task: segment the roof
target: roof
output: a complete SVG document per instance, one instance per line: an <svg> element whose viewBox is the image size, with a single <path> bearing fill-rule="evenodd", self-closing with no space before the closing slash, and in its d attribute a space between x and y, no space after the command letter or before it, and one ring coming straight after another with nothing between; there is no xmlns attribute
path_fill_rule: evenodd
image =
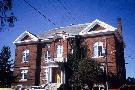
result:
<svg viewBox="0 0 135 90"><path fill-rule="evenodd" d="M114 27L97 19L96 19L90 23L79 24L75 25L71 25L63 27L51 29L51 30L44 32L38 35L34 35L31 33L27 31L26 31L19 36L14 42L15 43L30 42L30 41L35 42L39 40L40 38L43 41L47 42L48 41L52 40L52 38L54 39L61 38L65 39L70 37L74 37L74 35L81 35L86 37L87 36L103 35L108 34L112 34L112 33L116 34L117 38L119 38L119 37L116 32L117 30L118 29ZM31 40L27 40L21 41L26 35L29 35L31 38ZM102 27L104 28L100 28L93 30L94 26L95 28L97 24L98 25Z"/></svg>
<svg viewBox="0 0 135 90"><path fill-rule="evenodd" d="M56 33L59 32L63 32L63 31L71 35L77 35L90 24L88 23L83 24L73 25L72 25L64 27L57 28L53 29L50 30L45 32L38 35L36 36L41 39L46 39L52 36Z"/></svg>
<svg viewBox="0 0 135 90"><path fill-rule="evenodd" d="M96 19L90 23L81 24L66 26L67 27L63 27L52 29L50 30L45 32L38 35L37 36L38 38L43 39L47 39L53 37L55 33L61 32L65 32L66 34L73 35L87 35L85 34L93 35L97 35L98 32L98 34L103 33L101 34L105 33L109 32L109 33L114 31L118 28L116 28L101 21L97 19ZM107 29L96 31L90 31L90 32L88 31L96 25L97 24L98 24L103 27Z"/></svg>

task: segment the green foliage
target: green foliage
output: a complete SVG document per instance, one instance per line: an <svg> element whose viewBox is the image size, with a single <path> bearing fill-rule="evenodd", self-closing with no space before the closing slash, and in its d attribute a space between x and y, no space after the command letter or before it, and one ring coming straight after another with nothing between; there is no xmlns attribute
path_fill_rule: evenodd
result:
<svg viewBox="0 0 135 90"><path fill-rule="evenodd" d="M72 77L70 79L71 84L74 84L72 85L79 88L81 87L85 87L83 86L88 85L89 88L92 88L94 83L103 83L105 80L104 76L105 74L101 68L100 67L101 65L99 63L92 59L82 59L78 62L78 66L77 69L74 70L72 74Z"/></svg>
<svg viewBox="0 0 135 90"><path fill-rule="evenodd" d="M79 62L77 74L81 75L79 76L80 80L83 80L81 81L85 83L86 80L87 82L87 80L92 82L97 83L101 82L100 78L101 80L100 75L101 77L104 73L102 69L100 67L101 65L99 63L92 59L86 59L82 60Z"/></svg>
<svg viewBox="0 0 135 90"><path fill-rule="evenodd" d="M104 73L105 74L101 68L100 67L101 65L99 63L92 59L88 58L87 57L87 46L86 46L84 41L83 40L82 38L81 40L81 36L76 36L73 38L71 38L68 40L71 47L72 50L73 48L73 52L71 53L69 53L67 61L68 62L60 63L59 64L63 71L64 70L65 70L66 80L66 86L68 86L68 88L72 88L72 90L80 90L80 89L85 87L87 85L89 88L90 89L92 88L94 83L100 83L105 81L105 78L103 78ZM65 86L64 84L63 86ZM63 90L62 88L61 90Z"/></svg>
<svg viewBox="0 0 135 90"><path fill-rule="evenodd" d="M0 54L0 87L10 87L12 79L12 70L11 72L12 66L12 60L9 60L11 56L11 52L9 47L8 46L4 46L1 51Z"/></svg>
<svg viewBox="0 0 135 90"><path fill-rule="evenodd" d="M128 77L126 80L127 85L128 84L132 84L135 85L135 78L134 77L132 78L133 77Z"/></svg>

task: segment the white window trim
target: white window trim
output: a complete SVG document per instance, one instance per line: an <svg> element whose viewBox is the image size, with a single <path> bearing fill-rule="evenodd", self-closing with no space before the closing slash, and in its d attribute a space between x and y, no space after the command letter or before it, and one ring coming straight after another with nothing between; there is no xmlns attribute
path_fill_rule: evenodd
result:
<svg viewBox="0 0 135 90"><path fill-rule="evenodd" d="M100 67L100 69L102 69L104 73L105 69L105 68L102 64Z"/></svg>
<svg viewBox="0 0 135 90"><path fill-rule="evenodd" d="M22 78L18 81L27 81L27 79L24 79L24 74L25 73L27 73L28 76L28 67L24 67L20 68L21 73L20 71L20 75L21 74L23 73L23 76L19 77ZM25 71L22 71L23 70Z"/></svg>
<svg viewBox="0 0 135 90"><path fill-rule="evenodd" d="M50 53L48 52L51 52L47 50L44 55L44 59L47 63L48 62L50 61L51 57ZM46 58L45 56L46 54L47 56ZM50 59L49 58L50 56Z"/></svg>
<svg viewBox="0 0 135 90"><path fill-rule="evenodd" d="M99 56L98 53L98 49L99 51L98 47L101 46L102 48L102 55L104 51L103 42L95 42L93 45L93 57L91 58L101 58L105 56ZM94 48L95 46L97 51L95 51L94 51ZM95 52L96 52L96 56L95 53Z"/></svg>
<svg viewBox="0 0 135 90"><path fill-rule="evenodd" d="M19 69L28 69L28 67L22 67Z"/></svg>
<svg viewBox="0 0 135 90"><path fill-rule="evenodd" d="M45 74L44 81L45 79L48 83L49 79L49 69L50 68L46 67L44 72Z"/></svg>
<svg viewBox="0 0 135 90"><path fill-rule="evenodd" d="M22 56L23 54L22 59L22 63L28 62L27 58L28 60L29 58L29 50L27 48L26 50L22 52ZM28 59L27 57L28 54Z"/></svg>
<svg viewBox="0 0 135 90"><path fill-rule="evenodd" d="M56 57L62 57L63 55L63 46L61 45L57 45L56 50Z"/></svg>

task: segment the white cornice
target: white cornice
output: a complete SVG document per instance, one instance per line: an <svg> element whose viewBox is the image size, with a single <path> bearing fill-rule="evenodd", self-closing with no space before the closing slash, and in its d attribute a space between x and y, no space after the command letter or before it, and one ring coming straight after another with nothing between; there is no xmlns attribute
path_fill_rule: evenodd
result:
<svg viewBox="0 0 135 90"><path fill-rule="evenodd" d="M116 28L103 22L97 19L95 20L91 23L83 30L79 33L79 35L92 34L104 32L110 31L114 31L118 28ZM95 26L96 24L97 26L97 24L105 28L104 30L94 31L88 31Z"/></svg>
<svg viewBox="0 0 135 90"><path fill-rule="evenodd" d="M15 44L27 42L34 41L38 41L38 38L29 32L28 31L24 31L13 43ZM21 39L22 39L27 35L31 37L31 40L27 40L21 41Z"/></svg>

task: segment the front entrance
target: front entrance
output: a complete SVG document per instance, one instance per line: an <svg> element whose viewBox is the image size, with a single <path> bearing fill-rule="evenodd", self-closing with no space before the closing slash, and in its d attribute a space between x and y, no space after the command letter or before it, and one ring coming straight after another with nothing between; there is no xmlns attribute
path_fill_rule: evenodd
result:
<svg viewBox="0 0 135 90"><path fill-rule="evenodd" d="M53 69L52 67L52 83L61 83L61 71L58 67L54 67Z"/></svg>

